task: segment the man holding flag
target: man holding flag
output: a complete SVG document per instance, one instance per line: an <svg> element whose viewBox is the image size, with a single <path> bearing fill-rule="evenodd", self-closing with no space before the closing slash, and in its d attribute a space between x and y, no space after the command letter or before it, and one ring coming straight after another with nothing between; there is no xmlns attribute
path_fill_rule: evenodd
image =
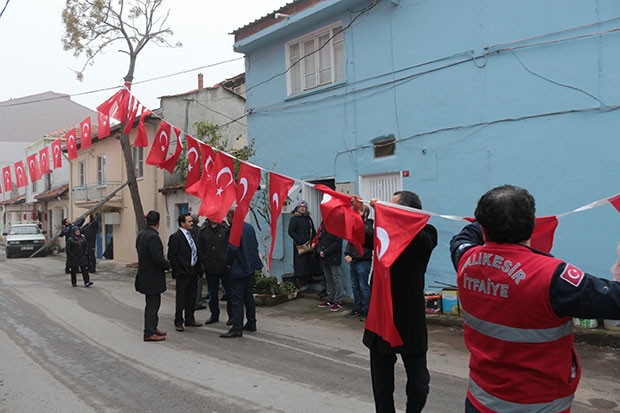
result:
<svg viewBox="0 0 620 413"><path fill-rule="evenodd" d="M396 354L400 352L408 379L406 384L407 406L406 412L410 413L422 411L428 395L430 378L426 362L426 353L428 347L424 296L425 274L432 251L437 246L437 230L431 225L426 224L428 217L420 217L413 213L399 210L393 207L376 204L375 270L373 274L371 300L363 342L370 350L371 376L376 412L395 412L393 393L394 389L394 366L397 359ZM417 195L409 191L401 191L395 193L390 202L412 208L422 209L421 201ZM382 267L382 259L389 256L402 247L402 250L387 268ZM391 210L410 217L396 217L381 213L379 208ZM407 244L399 246L399 240L406 240ZM411 219L412 225L405 225Z"/></svg>

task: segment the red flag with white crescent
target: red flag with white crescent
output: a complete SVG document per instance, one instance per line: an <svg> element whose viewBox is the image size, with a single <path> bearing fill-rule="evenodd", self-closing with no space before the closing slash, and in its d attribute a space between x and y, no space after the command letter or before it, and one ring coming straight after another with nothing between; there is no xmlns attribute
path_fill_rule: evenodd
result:
<svg viewBox="0 0 620 413"><path fill-rule="evenodd" d="M232 157L223 151L219 151L216 156L214 168L211 177L207 182L198 214L200 216L204 216L215 222L222 222L235 200L236 192L236 185L234 179L234 161Z"/></svg>
<svg viewBox="0 0 620 413"><path fill-rule="evenodd" d="M39 152L39 158L40 172L42 175L51 173L50 165L49 152L48 146L44 146Z"/></svg>
<svg viewBox="0 0 620 413"><path fill-rule="evenodd" d="M110 125L109 116L106 114L102 112L98 111L98 117L97 115L98 125L98 129L97 136L99 140L103 139L109 136L110 134Z"/></svg>
<svg viewBox="0 0 620 413"><path fill-rule="evenodd" d="M612 197L608 199L608 200L617 211L620 212L620 194L617 195Z"/></svg>
<svg viewBox="0 0 620 413"><path fill-rule="evenodd" d="M201 163L199 142L194 138L188 135L186 136L187 148L187 167L186 188L192 187L192 185L200 180L200 171Z"/></svg>
<svg viewBox="0 0 620 413"><path fill-rule="evenodd" d="M374 244L375 248L374 255L372 291L365 329L375 332L393 347L401 346L403 342L394 323L390 267L398 257L420 231L424 228L430 217L429 215L407 211L377 202L375 206L375 235Z"/></svg>
<svg viewBox="0 0 620 413"><path fill-rule="evenodd" d="M236 193L236 202L237 206L234 213L233 220L229 235L229 243L235 246L239 247L244 221L250 206L250 202L260 183L261 175L261 169L246 162L241 162Z"/></svg>
<svg viewBox="0 0 620 413"><path fill-rule="evenodd" d="M18 188L20 187L24 187L28 186L28 179L26 175L25 169L22 161L19 161L14 164L14 167L16 176L16 180Z"/></svg>
<svg viewBox="0 0 620 413"><path fill-rule="evenodd" d="M178 160L182 152L183 146L181 139L181 132L179 128L175 127L174 126L174 130L176 134L176 143L175 152L167 159L161 164L161 168L167 170L171 174L173 173L176 166Z"/></svg>
<svg viewBox="0 0 620 413"><path fill-rule="evenodd" d="M60 139L56 139L51 145L53 161L53 169L57 169L62 167L62 158L61 141Z"/></svg>
<svg viewBox="0 0 620 413"><path fill-rule="evenodd" d="M40 179L41 179L41 175L39 167L39 163L37 159L37 155L36 153L27 157L26 160L31 181L32 182L34 182Z"/></svg>
<svg viewBox="0 0 620 413"><path fill-rule="evenodd" d="M160 126L156 134L152 145L149 153L145 162L146 164L160 167L165 162L168 150L170 144L171 126L168 122L162 121Z"/></svg>
<svg viewBox="0 0 620 413"><path fill-rule="evenodd" d="M139 120L138 125L136 136L134 142L134 146L139 147L148 147L148 139L146 131L145 122L145 117L153 113L149 110L145 110L141 115Z"/></svg>
<svg viewBox="0 0 620 413"><path fill-rule="evenodd" d="M268 263L269 270L271 270L273 252L274 248L277 230L277 222L288 195L288 192L294 184L294 180L270 171L269 187L271 222L271 244Z"/></svg>
<svg viewBox="0 0 620 413"><path fill-rule="evenodd" d="M199 198L203 198L206 190L207 183L211 178L215 163L216 154L211 146L198 141L201 150L202 168L201 176L199 181L197 181L190 185L186 185L186 192Z"/></svg>
<svg viewBox="0 0 620 413"><path fill-rule="evenodd" d="M358 251L360 255L363 255L363 246L365 239L365 227L360 213L352 207L352 202L353 198L349 195L335 191L324 185L319 184L314 187L323 193L323 198L320 205L322 217L325 227L329 233L350 242Z"/></svg>
<svg viewBox="0 0 620 413"><path fill-rule="evenodd" d="M7 166L2 169L4 188L5 193L6 192L10 192L13 188L12 181L11 166Z"/></svg>
<svg viewBox="0 0 620 413"><path fill-rule="evenodd" d="M73 128L65 135L66 141L67 155L68 153L68 160L76 159L77 155L77 154L76 131L76 130L77 129Z"/></svg>
<svg viewBox="0 0 620 413"><path fill-rule="evenodd" d="M129 103L128 108L127 117L123 131L125 134L129 134L133 128L134 122L138 114L143 107L139 101L132 95L130 95Z"/></svg>
<svg viewBox="0 0 620 413"><path fill-rule="evenodd" d="M90 116L89 116L80 123L81 139L80 138L81 145L81 150L92 146L91 123Z"/></svg>

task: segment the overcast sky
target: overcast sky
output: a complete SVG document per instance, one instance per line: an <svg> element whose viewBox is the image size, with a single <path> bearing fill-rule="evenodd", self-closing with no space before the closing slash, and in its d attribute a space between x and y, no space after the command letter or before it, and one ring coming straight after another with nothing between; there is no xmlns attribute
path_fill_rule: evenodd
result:
<svg viewBox="0 0 620 413"><path fill-rule="evenodd" d="M128 57L116 51L122 47L121 43L96 58L95 65L87 68L82 82L76 80L73 70L81 69L84 61L63 50L62 44L63 26L61 16L66 0L7 0L0 0L0 11L6 6L0 20L0 101L51 91L73 95L72 100L93 109L113 94L115 90L78 95L84 93L122 85L128 66ZM163 48L150 44L139 54L134 82L139 82L239 58L237 61L141 84L135 84L132 89L135 96L151 110L159 107L158 96L182 93L197 88L197 74L203 72L205 87L244 72L243 55L233 52L234 37L229 33L281 7L291 0L169 0L164 2L164 10L171 9L169 23L175 35L169 38L171 43L181 42L184 47L176 49Z"/></svg>

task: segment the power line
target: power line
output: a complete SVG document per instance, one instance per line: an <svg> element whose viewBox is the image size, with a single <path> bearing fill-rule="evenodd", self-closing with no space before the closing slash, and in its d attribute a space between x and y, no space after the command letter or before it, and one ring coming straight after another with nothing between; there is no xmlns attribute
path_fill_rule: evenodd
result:
<svg viewBox="0 0 620 413"><path fill-rule="evenodd" d="M0 18L1 18L8 5L10 0L6 0L6 2L2 10L1 12L0 10Z"/></svg>

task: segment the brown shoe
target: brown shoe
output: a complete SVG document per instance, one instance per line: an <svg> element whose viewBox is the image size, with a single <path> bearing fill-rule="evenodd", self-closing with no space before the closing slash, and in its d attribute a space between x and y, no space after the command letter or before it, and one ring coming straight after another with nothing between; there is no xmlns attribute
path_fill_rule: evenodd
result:
<svg viewBox="0 0 620 413"><path fill-rule="evenodd" d="M183 325L175 325L175 330L179 332L183 332L185 330Z"/></svg>
<svg viewBox="0 0 620 413"><path fill-rule="evenodd" d="M166 336L167 334L168 333L164 331L157 328L156 327L155 334L155 335L160 336Z"/></svg>
<svg viewBox="0 0 620 413"><path fill-rule="evenodd" d="M164 336L162 336L154 334L154 335L148 337L144 337L144 341L147 342L152 342L163 341L167 338Z"/></svg>
<svg viewBox="0 0 620 413"><path fill-rule="evenodd" d="M202 326L202 324L198 322L194 321L195 322L186 322L185 325L187 327L198 327Z"/></svg>

